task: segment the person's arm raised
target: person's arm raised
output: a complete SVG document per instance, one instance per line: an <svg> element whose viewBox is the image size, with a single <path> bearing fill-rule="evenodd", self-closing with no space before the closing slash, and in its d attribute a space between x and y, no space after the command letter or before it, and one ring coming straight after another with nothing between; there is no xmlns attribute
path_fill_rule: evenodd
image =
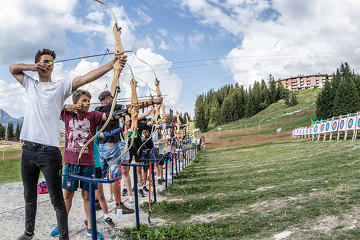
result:
<svg viewBox="0 0 360 240"><path fill-rule="evenodd" d="M124 66L127 60L127 56L125 55L121 55L113 58L112 61L101 67L91 71L88 73L82 76L78 77L73 80L72 89L72 91L74 91L80 87L86 84L94 81L98 79L104 75L108 72L113 69L113 66L117 59L119 59L120 65Z"/></svg>

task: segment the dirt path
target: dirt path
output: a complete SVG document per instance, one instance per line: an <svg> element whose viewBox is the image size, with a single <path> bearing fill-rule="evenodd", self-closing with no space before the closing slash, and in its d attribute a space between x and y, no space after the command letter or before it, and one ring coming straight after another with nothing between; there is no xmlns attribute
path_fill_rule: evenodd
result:
<svg viewBox="0 0 360 240"><path fill-rule="evenodd" d="M23 233L24 229L24 210L23 187L21 182L15 182L17 183L0 184L0 231L2 235L0 239L14 239ZM50 232L54 229L53 224L56 224L55 212L50 202L49 194L38 195L38 207L36 221L36 239L41 240L58 239L56 238L50 238ZM69 217L69 227L71 239L76 240L90 239L90 237L85 234L84 227L85 214L83 208L82 200L80 191L77 191L75 194L71 211ZM135 214L132 214L117 216L114 211L115 203L113 202L108 204L109 210L112 210L110 216L116 225L117 229L136 226ZM105 239L123 239L118 237L113 238L113 229L104 224L103 218L97 221L97 228L99 232L103 234ZM140 211L140 223L147 224L148 212ZM153 225L163 225L165 220L152 218L151 220ZM143 198L139 198L139 204L148 200L148 195ZM165 183L161 186L157 185L157 192L161 191L164 187ZM157 201L162 201L163 199L162 195L157 194ZM108 196L108 187L104 185L105 196ZM97 218L103 216L102 211L97 211ZM126 201L125 205L134 209L134 204L128 204ZM122 198L127 199L127 197Z"/></svg>

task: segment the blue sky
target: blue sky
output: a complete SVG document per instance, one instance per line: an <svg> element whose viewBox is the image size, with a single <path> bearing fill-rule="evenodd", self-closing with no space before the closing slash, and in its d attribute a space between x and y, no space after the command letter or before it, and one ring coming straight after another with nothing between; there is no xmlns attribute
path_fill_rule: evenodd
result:
<svg viewBox="0 0 360 240"><path fill-rule="evenodd" d="M334 1L330 0L272 0L166 0L109 0L105 2L111 6L122 28L121 38L125 50L136 51L138 56L145 60L153 66L158 77L163 94L166 94L165 105L178 111L193 114L194 103L197 95L206 92L212 88L216 89L226 84L238 83L249 87L255 80L267 79L270 73L277 79L303 74L332 73L343 61L348 61L357 73L360 69L360 48L358 44L360 24L360 4L355 0ZM105 53L106 49L113 51L114 43L112 32L113 19L108 8L92 0L13 0L2 6L0 12L0 107L15 117L23 116L26 97L21 87L8 72L8 66L13 63L33 63L33 57L38 49L47 48L54 49L58 60L88 55ZM109 61L112 57L107 55L102 62L102 57L92 58L56 64L53 76L53 81L79 76ZM128 63L134 68L139 87L138 96L148 95L144 82L154 89L154 77L149 67L140 62L129 53ZM102 90L111 85L112 72L88 86L84 86L93 94L92 102L97 102L97 97ZM130 93L128 69L124 69L121 78L121 97L128 97ZM33 77L36 73L28 72Z"/></svg>

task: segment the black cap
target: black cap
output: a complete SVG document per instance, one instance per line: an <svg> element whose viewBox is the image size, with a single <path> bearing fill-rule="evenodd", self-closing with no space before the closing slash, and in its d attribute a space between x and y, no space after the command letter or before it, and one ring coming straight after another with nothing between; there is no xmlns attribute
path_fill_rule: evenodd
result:
<svg viewBox="0 0 360 240"><path fill-rule="evenodd" d="M101 102L102 101L107 97L111 97L111 92L109 91L104 91L102 92L101 92L98 98Z"/></svg>

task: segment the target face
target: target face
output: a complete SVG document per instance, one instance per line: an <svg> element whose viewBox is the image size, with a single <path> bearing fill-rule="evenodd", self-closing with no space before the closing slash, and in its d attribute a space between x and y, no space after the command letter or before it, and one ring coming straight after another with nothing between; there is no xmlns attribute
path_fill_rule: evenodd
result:
<svg viewBox="0 0 360 240"><path fill-rule="evenodd" d="M317 124L314 128L314 133L317 133L318 131L318 126Z"/></svg>
<svg viewBox="0 0 360 240"><path fill-rule="evenodd" d="M360 117L357 121L357 128L360 128Z"/></svg>
<svg viewBox="0 0 360 240"><path fill-rule="evenodd" d="M334 132L337 128L338 122L336 121L332 123L332 130L334 130Z"/></svg>
<svg viewBox="0 0 360 240"><path fill-rule="evenodd" d="M325 127L326 131L329 131L330 127L330 123L328 121L326 124L326 129Z"/></svg>
<svg viewBox="0 0 360 240"><path fill-rule="evenodd" d="M342 120L340 122L340 129L343 129L344 127L345 122L346 121Z"/></svg>
<svg viewBox="0 0 360 240"><path fill-rule="evenodd" d="M324 123L323 125L322 123L320 130L322 133L325 127Z"/></svg>
<svg viewBox="0 0 360 240"><path fill-rule="evenodd" d="M351 129L353 125L354 121L353 119L349 119L348 124L348 129Z"/></svg>

